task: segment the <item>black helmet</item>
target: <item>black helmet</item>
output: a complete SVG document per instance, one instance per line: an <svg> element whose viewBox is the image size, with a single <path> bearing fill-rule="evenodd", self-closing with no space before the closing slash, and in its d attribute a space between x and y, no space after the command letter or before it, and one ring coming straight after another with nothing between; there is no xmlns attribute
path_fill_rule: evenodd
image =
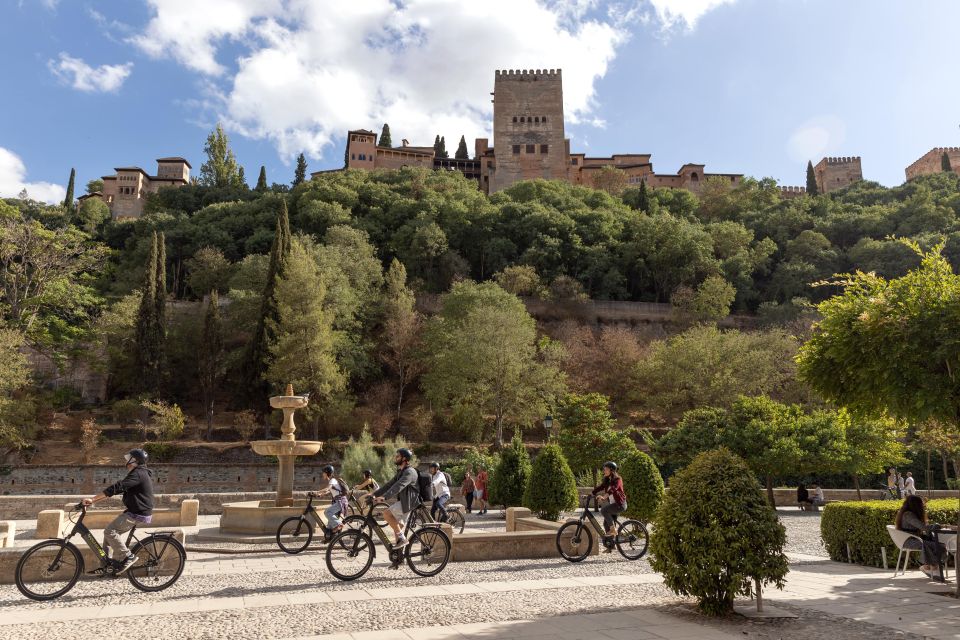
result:
<svg viewBox="0 0 960 640"><path fill-rule="evenodd" d="M395 451L408 462L412 460L413 454L408 448L400 448Z"/></svg>
<svg viewBox="0 0 960 640"><path fill-rule="evenodd" d="M440 464L437 462L432 462L429 464L429 468L431 469L435 469L439 470L440 468Z"/></svg>
<svg viewBox="0 0 960 640"><path fill-rule="evenodd" d="M327 465L322 468L322 472L332 477L334 475L335 471L334 467L331 465Z"/></svg>
<svg viewBox="0 0 960 640"><path fill-rule="evenodd" d="M125 456L125 462L134 462L139 465L145 465L148 457L148 455L146 451L140 448L136 448L129 451Z"/></svg>
<svg viewBox="0 0 960 640"><path fill-rule="evenodd" d="M366 470L363 470L362 474L365 478L369 478L373 476L372 470L368 469L364 469Z"/></svg>
<svg viewBox="0 0 960 640"><path fill-rule="evenodd" d="M618 466L615 462L611 461L607 461L602 465L604 468L608 468L612 470L611 471L615 472L618 470Z"/></svg>

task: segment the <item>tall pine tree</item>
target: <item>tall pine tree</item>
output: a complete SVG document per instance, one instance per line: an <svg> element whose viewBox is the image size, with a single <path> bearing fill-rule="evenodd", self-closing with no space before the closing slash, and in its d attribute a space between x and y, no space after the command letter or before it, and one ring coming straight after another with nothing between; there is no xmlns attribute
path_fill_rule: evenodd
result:
<svg viewBox="0 0 960 640"><path fill-rule="evenodd" d="M245 178L245 171L243 166L240 166L238 170L238 174L237 178L238 184L241 188L249 188Z"/></svg>
<svg viewBox="0 0 960 640"><path fill-rule="evenodd" d="M462 134L455 156L456 159L469 159L469 154L464 136Z"/></svg>
<svg viewBox="0 0 960 640"><path fill-rule="evenodd" d="M224 367L223 356L223 337L222 322L219 310L218 294L215 288L210 295L202 329L198 362L199 379L202 395L203 406L207 421L206 440L210 440L213 427L214 403L216 392L223 374Z"/></svg>
<svg viewBox="0 0 960 640"><path fill-rule="evenodd" d="M301 152L298 156L294 179L292 185L295 187L305 181L306 177L307 165L304 154Z"/></svg>
<svg viewBox="0 0 960 640"><path fill-rule="evenodd" d="M392 147L392 141L390 129L388 123L384 123L381 134L378 141L378 146L388 148Z"/></svg>
<svg viewBox="0 0 960 640"><path fill-rule="evenodd" d="M156 276L158 260L158 235L154 231L145 273L135 325L135 359L140 391L151 393L155 392L159 385L159 338L156 317Z"/></svg>
<svg viewBox="0 0 960 640"><path fill-rule="evenodd" d="M156 375L156 390L158 394L162 394L164 390L164 384L163 375L166 370L166 338L167 318L166 265L165 234L161 231L157 236L157 260L155 269L154 302L154 322L157 348L156 353L157 370Z"/></svg>
<svg viewBox="0 0 960 640"><path fill-rule="evenodd" d="M446 149L445 141L445 137L441 135L440 140L440 146L439 157L446 159L450 157Z"/></svg>
<svg viewBox="0 0 960 640"><path fill-rule="evenodd" d="M214 131L209 134L204 149L208 161L202 164L200 172L199 183L205 186L222 187L237 186L239 173L238 165L234 154L229 145L229 140L223 129L222 125L218 123Z"/></svg>
<svg viewBox="0 0 960 640"><path fill-rule="evenodd" d="M433 146L436 158L441 158L441 139L438 133L435 138L435 141Z"/></svg>
<svg viewBox="0 0 960 640"><path fill-rule="evenodd" d="M952 167L951 162L949 156L947 152L943 152L941 159L941 168L943 172L952 172Z"/></svg>
<svg viewBox="0 0 960 640"><path fill-rule="evenodd" d="M268 189L267 178L266 173L265 166L261 165L260 171L257 183L255 189L256 192L261 193L265 193Z"/></svg>
<svg viewBox="0 0 960 640"><path fill-rule="evenodd" d="M74 197L75 175L75 169L71 168L65 199L63 205L68 213L72 213L74 208Z"/></svg>
<svg viewBox="0 0 960 640"><path fill-rule="evenodd" d="M808 196L818 196L819 191L813 166L812 161L808 161L806 176L806 191Z"/></svg>
<svg viewBox="0 0 960 640"><path fill-rule="evenodd" d="M272 244L266 282L261 302L261 311L259 315L254 337L249 346L244 371L244 382L241 399L247 402L256 402L270 392L270 386L265 377L270 357L270 350L276 339L274 328L278 322L278 312L275 294L277 282L284 276L291 246L291 237L287 205L284 199L276 221L274 240Z"/></svg>

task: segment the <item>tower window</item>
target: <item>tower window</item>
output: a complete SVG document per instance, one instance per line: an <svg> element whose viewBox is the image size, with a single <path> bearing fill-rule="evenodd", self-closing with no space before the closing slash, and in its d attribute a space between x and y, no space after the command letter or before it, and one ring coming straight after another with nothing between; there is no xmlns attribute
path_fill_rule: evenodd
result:
<svg viewBox="0 0 960 640"><path fill-rule="evenodd" d="M540 120L540 118L539 117L535 117L534 120L534 122L539 124Z"/></svg>
<svg viewBox="0 0 960 640"><path fill-rule="evenodd" d="M691 175L691 181L695 182L699 181L699 177L697 173L695 172L694 171Z"/></svg>
<svg viewBox="0 0 960 640"><path fill-rule="evenodd" d="M541 144L540 147L540 153L543 154L548 154L548 150L549 146L548 144Z"/></svg>
<svg viewBox="0 0 960 640"><path fill-rule="evenodd" d="M571 165L576 166L578 165L578 158L572 158L571 161Z"/></svg>
<svg viewBox="0 0 960 640"><path fill-rule="evenodd" d="M520 121L521 123L525 123L525 117L520 117Z"/></svg>
<svg viewBox="0 0 960 640"><path fill-rule="evenodd" d="M526 147L526 153L529 154L534 154L535 152L535 146L537 145L531 144L527 144Z"/></svg>
<svg viewBox="0 0 960 640"><path fill-rule="evenodd" d="M514 155L516 155L520 154L520 145L512 145L512 151Z"/></svg>
<svg viewBox="0 0 960 640"><path fill-rule="evenodd" d="M518 117L514 116L512 119L513 123L517 123L518 121Z"/></svg>
<svg viewBox="0 0 960 640"><path fill-rule="evenodd" d="M543 116L541 121L544 123L548 122L547 121L547 117L545 116Z"/></svg>

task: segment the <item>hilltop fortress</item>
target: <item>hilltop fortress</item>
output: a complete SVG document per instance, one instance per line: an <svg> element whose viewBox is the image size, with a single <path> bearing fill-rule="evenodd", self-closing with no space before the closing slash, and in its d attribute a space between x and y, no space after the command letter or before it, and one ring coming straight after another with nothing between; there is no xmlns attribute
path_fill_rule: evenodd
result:
<svg viewBox="0 0 960 640"><path fill-rule="evenodd" d="M493 145L488 138L476 138L472 158L444 158L437 155L433 146L413 146L405 139L399 147L378 146L378 134L366 129L349 130L346 137L346 168L367 170L396 169L407 166L460 172L477 183L483 192L489 194L506 188L519 181L534 179L560 180L592 187L604 167L611 166L623 171L629 184L645 183L649 187L683 188L699 194L706 179L717 178L736 186L744 179L741 173L706 173L704 164L686 163L675 173L655 173L650 153L627 153L601 157L572 152L564 128L562 73L560 69L500 70L495 71L493 98ZM104 190L84 197L100 197L110 208L114 218L136 218L141 216L147 195L162 187L181 186L190 183L190 164L180 156L157 159L157 173L154 177L138 167L119 167L114 176L104 176ZM818 193L829 193L863 180L861 157L824 157L813 167ZM951 171L960 173L960 147L936 147L906 168L906 180L944 170L943 155L948 157ZM806 195L806 187L782 186L781 193L786 199ZM311 173L313 178L328 174L330 170Z"/></svg>

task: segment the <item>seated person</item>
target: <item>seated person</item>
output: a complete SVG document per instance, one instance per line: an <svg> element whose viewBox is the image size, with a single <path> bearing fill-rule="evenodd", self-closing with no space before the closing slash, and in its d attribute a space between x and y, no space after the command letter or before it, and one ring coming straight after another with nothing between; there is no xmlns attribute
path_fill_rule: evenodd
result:
<svg viewBox="0 0 960 640"><path fill-rule="evenodd" d="M813 504L809 496L808 490L802 482L798 487L797 492L797 500L798 504L802 510L804 510L809 507L812 507Z"/></svg>
<svg viewBox="0 0 960 640"><path fill-rule="evenodd" d="M328 482L328 486L312 495L321 496L327 494L331 495L331 505L324 510L327 521L324 533L326 539L330 538L342 528L341 518L347 514L347 488L344 482L335 476L335 471L333 465L326 465L322 470L322 476Z"/></svg>
<svg viewBox="0 0 960 640"><path fill-rule="evenodd" d="M362 472L363 476L363 480L352 489L355 491L360 492L371 493L380 488L380 486L373 476L372 470L367 469Z"/></svg>
<svg viewBox="0 0 960 640"><path fill-rule="evenodd" d="M810 499L813 506L818 507L825 505L825 500L823 490L817 484L813 484L810 489L812 490L813 494Z"/></svg>
<svg viewBox="0 0 960 640"><path fill-rule="evenodd" d="M928 524L924 500L916 495L907 496L896 516L895 525L897 529L921 537L921 542L911 538L904 546L905 549L921 549L921 557L923 564L920 569L931 578L941 579L942 574L941 569L946 558L946 548L944 544L937 542L935 538L930 532L940 526L936 524Z"/></svg>

